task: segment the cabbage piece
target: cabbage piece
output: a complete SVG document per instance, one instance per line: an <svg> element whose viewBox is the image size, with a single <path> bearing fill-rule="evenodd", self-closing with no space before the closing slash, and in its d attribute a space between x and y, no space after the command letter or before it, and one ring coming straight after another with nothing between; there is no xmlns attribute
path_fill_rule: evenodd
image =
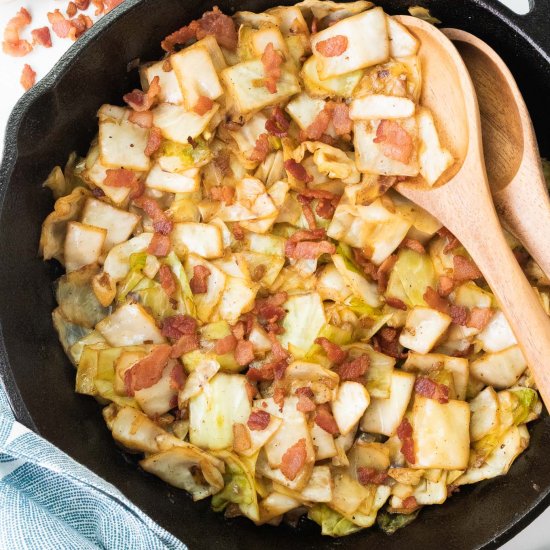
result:
<svg viewBox="0 0 550 550"><path fill-rule="evenodd" d="M311 432L312 440L315 451L315 460L318 461L333 457L337 455L337 450L334 441L334 437L315 423L311 427Z"/></svg>
<svg viewBox="0 0 550 550"><path fill-rule="evenodd" d="M40 240L39 251L45 260L54 258L64 263L64 245L68 222L78 219L86 200L90 195L90 191L82 187L77 187L68 195L57 199L54 205L54 211L49 214L43 222Z"/></svg>
<svg viewBox="0 0 550 550"><path fill-rule="evenodd" d="M381 530L388 535L392 535L398 530L412 523L417 517L420 510L416 510L415 512L408 514L390 513L386 511L379 512L377 516L377 523Z"/></svg>
<svg viewBox="0 0 550 550"><path fill-rule="evenodd" d="M363 441L362 439L357 439L348 453L349 465L350 472L353 478L357 480L357 470L359 467L370 468L380 471L384 471L390 468L390 463L389 450L386 445L380 443Z"/></svg>
<svg viewBox="0 0 550 550"><path fill-rule="evenodd" d="M208 454L194 445L186 444L182 442L184 446L178 446L166 451L151 455L140 461L140 465L144 470L157 476L164 481L178 488L183 489L190 493L194 501L201 500L222 490L223 486L223 480L222 473L211 461ZM197 476L195 470L199 467L202 477Z"/></svg>
<svg viewBox="0 0 550 550"><path fill-rule="evenodd" d="M73 342L70 348L66 349L66 352L74 365L76 366L79 364L84 347L89 345L97 348L99 344L104 344L106 348L108 345L105 340L97 330L89 331L86 328L86 333L79 339ZM73 341L74 337L80 332L81 327L68 325L64 330L75 331L73 332L68 332L65 336L62 331L58 326L56 316L56 309L52 314L55 326L62 344Z"/></svg>
<svg viewBox="0 0 550 550"><path fill-rule="evenodd" d="M56 201L61 197L69 195L76 187L85 187L85 183L80 175L84 167L83 159L79 158L75 152L71 152L63 171L59 165L54 167L43 184L44 187L50 188Z"/></svg>
<svg viewBox="0 0 550 550"><path fill-rule="evenodd" d="M289 67L283 65L280 77L277 82L277 91L272 94L263 86L255 86L256 82L262 82L265 76L262 62L258 59L239 63L223 70L221 76L237 112L244 114L256 111L268 106L280 103L289 97L300 92L300 86L298 80Z"/></svg>
<svg viewBox="0 0 550 550"><path fill-rule="evenodd" d="M290 390L290 394L294 394L297 389L301 387L308 387L313 393L315 402L320 404L332 401L336 398L338 389L339 379L338 375L334 372L317 364L304 361L294 361L288 365L285 371L283 380Z"/></svg>
<svg viewBox="0 0 550 550"><path fill-rule="evenodd" d="M342 20L312 36L312 51L317 61L319 77L325 79L347 73L386 61L389 56L389 43L386 18L382 8L378 7ZM328 40L336 36L344 36L347 40L347 48L339 55L325 57L322 53L322 46L318 48L319 43Z"/></svg>
<svg viewBox="0 0 550 550"><path fill-rule="evenodd" d="M153 233L143 233L115 246L110 250L105 259L103 269L106 274L114 281L119 281L125 278L131 270L130 259L133 254L145 253L153 237Z"/></svg>
<svg viewBox="0 0 550 550"><path fill-rule="evenodd" d="M160 102L165 102L173 104L179 104L183 102L183 98L175 72L171 67L169 71L164 70L166 65L165 60L162 60L155 63L145 65L140 68L140 74L142 81L145 79L148 85L150 85L154 78L158 77L159 81L160 91L158 98Z"/></svg>
<svg viewBox="0 0 550 550"><path fill-rule="evenodd" d="M195 145L178 143L174 141L164 140L161 145L157 158L157 162L163 171L173 173L186 173L189 169L203 166L211 160L212 154L207 143L201 138L197 138Z"/></svg>
<svg viewBox="0 0 550 550"><path fill-rule="evenodd" d="M316 282L316 290L320 295L322 300L332 300L336 302L345 302L352 294L352 290L334 264L328 264L319 271Z"/></svg>
<svg viewBox="0 0 550 550"><path fill-rule="evenodd" d="M300 506L300 501L285 494L277 492L272 492L264 498L259 504L260 518L259 524L265 524Z"/></svg>
<svg viewBox="0 0 550 550"><path fill-rule="evenodd" d="M517 341L506 318L500 310L495 312L485 329L476 337L481 343L483 350L487 352L499 352L516 345Z"/></svg>
<svg viewBox="0 0 550 550"><path fill-rule="evenodd" d="M351 102L349 115L351 120L395 119L407 118L413 116L415 112L415 105L413 101L407 98L380 94L374 94L355 99Z"/></svg>
<svg viewBox="0 0 550 550"><path fill-rule="evenodd" d="M251 274L260 273L261 277L257 281L260 285L267 287L271 286L275 282L285 263L284 257L252 252L244 252L243 255L248 265Z"/></svg>
<svg viewBox="0 0 550 550"><path fill-rule="evenodd" d="M262 430L250 430L245 423L245 428L249 434L250 442L250 448L240 451L239 454L249 457L254 457L258 451L268 443L268 442L278 430L282 423L281 418L271 415L270 416L270 420L268 425ZM256 410L261 410L252 408L251 414Z"/></svg>
<svg viewBox="0 0 550 550"><path fill-rule="evenodd" d="M99 123L98 143L101 163L105 168L124 168L137 171L147 171L150 166L150 160L145 151L150 130L128 121L129 109L104 104L98 111Z"/></svg>
<svg viewBox="0 0 550 550"><path fill-rule="evenodd" d="M218 373L208 383L204 384L202 392L190 399L189 406L190 429L189 433L191 442L203 448L218 450L219 449L230 448L233 442L233 423L246 423L250 414L251 408L246 387L247 382L245 375Z"/></svg>
<svg viewBox="0 0 550 550"><path fill-rule="evenodd" d="M116 311L96 325L96 328L112 346L125 346L141 344L148 342L158 344L165 341L153 318L149 315L141 305L133 303L128 303L119 307Z"/></svg>
<svg viewBox="0 0 550 550"><path fill-rule="evenodd" d="M218 313L221 318L231 324L235 324L243 313L247 313L253 309L257 291L259 290L259 285L247 280L240 278L227 276L225 287L218 306Z"/></svg>
<svg viewBox="0 0 550 550"><path fill-rule="evenodd" d="M155 163L146 178L145 185L149 188L171 193L191 193L199 190L200 180L199 172L198 168L190 168L181 172L173 172L164 170L159 163ZM172 220L175 221L187 221L185 220Z"/></svg>
<svg viewBox="0 0 550 550"><path fill-rule="evenodd" d="M68 273L57 280L56 285L56 299L63 314L67 321L86 328L91 329L108 314L110 310L101 306L94 293L90 285L91 280L98 270L97 266L91 265L72 272Z"/></svg>
<svg viewBox="0 0 550 550"><path fill-rule="evenodd" d="M184 222L180 223L176 223L171 234L171 241L175 252L181 258L185 257L187 253L193 253L208 259L217 258L223 256L223 242L220 228L216 225L191 222Z"/></svg>
<svg viewBox="0 0 550 550"><path fill-rule="evenodd" d="M220 365L218 361L203 356L203 358L194 367L186 381L184 386L179 393L178 400L179 405L182 409L186 407L188 400L198 395L202 392L205 385L216 375L220 368Z"/></svg>
<svg viewBox="0 0 550 550"><path fill-rule="evenodd" d="M450 399L448 403L442 404L435 400L416 395L414 400L412 416L413 436L416 460L413 468L440 468L452 470L465 470L468 465L470 442L469 430L470 420L470 410L467 402Z"/></svg>
<svg viewBox="0 0 550 550"><path fill-rule="evenodd" d="M224 487L222 491L213 496L211 503L214 511L219 512L223 511L229 503L236 504L244 515L253 521L259 522L260 518L260 512L258 506L257 495L254 480L254 466L251 460L242 460L233 453L226 451L217 452L217 457L221 458L226 463L225 472L223 476L224 483Z"/></svg>
<svg viewBox="0 0 550 550"><path fill-rule="evenodd" d="M278 338L283 347L287 348L291 345L296 348L295 353L304 354L311 348L322 326L326 324L326 320L322 301L318 293L314 292L289 296L284 306L287 313L283 321L283 327L284 331Z"/></svg>
<svg viewBox="0 0 550 550"><path fill-rule="evenodd" d="M402 331L399 338L399 343L405 347L418 353L423 354L428 353L436 344L446 331L451 323L451 317L434 309L421 307L416 307L408 313L404 329Z"/></svg>
<svg viewBox="0 0 550 550"><path fill-rule="evenodd" d="M266 133L265 125L267 121L267 118L262 112L257 113L249 120L237 131L231 131L231 135L235 140L240 151L244 157L243 161L250 161L250 157L255 147L257 140L261 134ZM251 164L256 165L255 161Z"/></svg>
<svg viewBox="0 0 550 550"><path fill-rule="evenodd" d="M487 387L473 399L469 403L471 413L470 430L470 437L472 442L478 441L490 433L498 429L498 425L500 421L499 416L499 400L497 395L492 387Z"/></svg>
<svg viewBox="0 0 550 550"><path fill-rule="evenodd" d="M470 371L473 376L485 384L493 386L498 389L502 389L514 385L519 379L525 370L527 366L525 359L519 346L513 346L498 352L484 354L470 364Z"/></svg>
<svg viewBox="0 0 550 550"><path fill-rule="evenodd" d="M430 12L427 8L419 6L413 6L408 8L409 14L414 17L416 17L434 25L441 24L440 20L432 16Z"/></svg>
<svg viewBox="0 0 550 550"><path fill-rule="evenodd" d="M390 56L395 58L408 57L416 54L419 48L419 41L408 31L406 27L399 22L393 17L387 16L388 31L390 43Z"/></svg>
<svg viewBox="0 0 550 550"><path fill-rule="evenodd" d="M314 98L323 98L336 96L345 98L350 97L361 79L363 72L359 70L326 79L320 79L318 71L318 63L316 57L313 56L306 60L302 67L301 74L306 92Z"/></svg>
<svg viewBox="0 0 550 550"><path fill-rule="evenodd" d="M377 398L373 397L370 404L365 413L361 422L361 429L366 432L372 433L376 433L388 436L394 435L405 414L410 401L415 381L415 376L409 373L396 370L392 372L391 381L391 389L388 398Z"/></svg>
<svg viewBox="0 0 550 550"><path fill-rule="evenodd" d="M314 98L303 92L290 99L292 100L287 104L285 109L287 112L302 130L306 130L313 122L319 113L324 109L326 103L323 99Z"/></svg>
<svg viewBox="0 0 550 550"><path fill-rule="evenodd" d="M335 511L325 504L320 503L315 505L308 510L308 518L320 525L322 530L322 535L337 537L346 536L361 530L362 528L353 523L342 515Z"/></svg>
<svg viewBox="0 0 550 550"><path fill-rule="evenodd" d="M356 296L370 307L375 308L381 305L380 299L377 286L374 282L368 281L364 275L349 259L342 255L338 254L333 254L331 258L335 267L347 286L353 293Z"/></svg>
<svg viewBox="0 0 550 550"><path fill-rule="evenodd" d="M333 498L330 504L331 507L351 520L354 514L366 500L371 501L374 492L370 487L361 485L343 468L333 470Z"/></svg>
<svg viewBox="0 0 550 550"><path fill-rule="evenodd" d="M155 320L160 323L165 318L173 315L182 314L186 312L185 308L182 302L178 301L176 308L160 284L153 282L149 287L149 281L147 281L147 288L140 288L141 285L136 286L132 291L132 297L136 298L138 302L150 312ZM146 282L146 279L141 280Z"/></svg>
<svg viewBox="0 0 550 550"><path fill-rule="evenodd" d="M64 259L66 271L68 272L77 270L85 266L98 263L100 258L107 233L105 229L92 226L73 221L68 221L66 228L66 232L64 248Z"/></svg>
<svg viewBox="0 0 550 550"><path fill-rule="evenodd" d="M140 220L139 215L116 208L103 201L91 197L86 200L82 214L81 221L84 224L93 226L105 229L107 232L103 247L103 251L109 251L113 246L128 240L133 231Z"/></svg>
<svg viewBox="0 0 550 550"><path fill-rule="evenodd" d="M493 298L492 294L481 289L474 282L470 281L459 286L454 292L452 297L455 304L461 306L471 309L475 307L480 308L490 308L493 302ZM471 337L480 333L480 329L453 324L447 336L448 340L458 340Z"/></svg>
<svg viewBox="0 0 550 550"><path fill-rule="evenodd" d="M381 200L377 199L368 206L342 204L337 207L327 232L328 236L344 242L349 245L358 248L365 248L370 251L370 259L377 265L381 264L399 245L411 227L411 223L397 213L393 213L385 207Z"/></svg>
<svg viewBox="0 0 550 550"><path fill-rule="evenodd" d="M336 397L332 404L332 412L341 435L345 435L351 432L363 415L370 402L370 397L367 390L361 383L350 381L344 381L339 385Z"/></svg>
<svg viewBox="0 0 550 550"><path fill-rule="evenodd" d="M516 426L534 420L539 417L542 409L538 394L536 390L530 388L518 387L514 387L509 390L517 400L517 404L514 408L513 413L513 421Z"/></svg>
<svg viewBox="0 0 550 550"><path fill-rule="evenodd" d="M163 263L169 266L178 283L179 290L180 294L178 300L185 307L185 312L194 317L196 316L196 308L193 296L185 269L179 259L174 252L171 252L164 258Z"/></svg>
<svg viewBox="0 0 550 550"><path fill-rule="evenodd" d="M167 103L160 103L153 111L153 116L154 126L160 129L163 137L174 142L185 144L189 143L189 138L193 139L198 137L205 131L213 117L218 112L219 104L214 103L211 109L202 115L200 115L193 111L188 110L181 105L174 105Z"/></svg>
<svg viewBox="0 0 550 550"><path fill-rule="evenodd" d="M69 351L75 344L88 336L92 332L90 329L71 322L65 317L60 307L57 307L52 313L52 318L54 326L58 334L58 337L64 349L66 354L68 354L72 362L76 365L78 361Z"/></svg>
<svg viewBox="0 0 550 550"><path fill-rule="evenodd" d="M162 415L174 408L174 400L178 394L177 389L174 388L171 374L174 368L178 368L175 360L170 360L164 368L161 378L156 383L149 387L136 391L134 397L139 406L148 416L153 417Z"/></svg>
<svg viewBox="0 0 550 550"><path fill-rule="evenodd" d="M308 484L300 491L294 491L276 482L273 482L273 488L278 492L293 498L299 502L306 504L317 502L330 502L332 499L332 474L329 466L324 465L320 466L315 466L312 471Z"/></svg>
<svg viewBox="0 0 550 550"><path fill-rule="evenodd" d="M309 18L314 17L318 20L325 19L324 23L329 24L362 12L373 7L373 3L363 0L358 0L353 2L345 3L336 2L329 0L302 0L302 2L296 4L295 7L300 9L304 16Z"/></svg>

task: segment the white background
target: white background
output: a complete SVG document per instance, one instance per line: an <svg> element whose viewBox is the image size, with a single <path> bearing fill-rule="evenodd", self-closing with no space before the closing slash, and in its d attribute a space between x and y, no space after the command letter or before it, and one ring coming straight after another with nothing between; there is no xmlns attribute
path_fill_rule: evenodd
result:
<svg viewBox="0 0 550 550"><path fill-rule="evenodd" d="M19 83L20 74L24 63L30 64L37 74L37 79L45 75L57 60L73 43L67 39L60 39L52 33L53 48L47 49L39 46L25 58L12 58L0 53L0 64L2 80L2 86L0 106L0 152L3 145L5 124L13 106L23 91ZM69 0L23 0L23 2L16 0L0 0L0 30L2 30L7 22L22 5L28 9L33 18L32 23L22 37L30 40L30 29L43 26L48 24L46 13L58 8L64 13ZM550 550L550 531L547 527L550 523L550 508L525 530L501 548L505 550ZM529 8L529 0L506 0L503 2L519 13L526 13ZM93 17L93 6L91 6L87 14ZM471 505L472 513L475 513L475 505Z"/></svg>

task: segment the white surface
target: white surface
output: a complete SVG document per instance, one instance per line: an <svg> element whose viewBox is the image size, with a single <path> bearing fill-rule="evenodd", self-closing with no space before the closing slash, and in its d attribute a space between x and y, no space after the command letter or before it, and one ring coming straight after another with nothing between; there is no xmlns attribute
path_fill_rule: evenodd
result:
<svg viewBox="0 0 550 550"><path fill-rule="evenodd" d="M0 51L0 64L3 86L0 104L0 152L3 146L4 134L4 127L12 107L23 92L19 80L23 64L28 63L36 71L38 79L46 74L56 61L72 44L71 40L59 38L52 33L52 39L53 47L49 49L37 47L27 56L23 58L14 58L4 55ZM63 13L69 0L27 0L22 3L12 0L7 2L0 0L0 30L2 30L7 22L21 6L26 6L34 20L21 37L30 39L30 29L43 26L47 24L46 12L59 8ZM548 528L550 521L550 508L527 528L511 541L503 546L501 550L548 550L550 546L550 532ZM527 13L530 0L502 0L505 4L519 13ZM92 16L93 10L92 5L88 11L88 15ZM476 510L474 504L471 510Z"/></svg>

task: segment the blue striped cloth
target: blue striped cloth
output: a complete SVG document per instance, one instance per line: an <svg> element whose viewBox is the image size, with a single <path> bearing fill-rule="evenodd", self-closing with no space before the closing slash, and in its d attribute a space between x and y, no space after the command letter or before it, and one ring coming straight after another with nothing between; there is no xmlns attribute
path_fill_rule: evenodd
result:
<svg viewBox="0 0 550 550"><path fill-rule="evenodd" d="M57 448L15 421L0 380L0 550L90 550L94 549L137 550L186 550L186 546L162 528L124 497L116 488L73 460Z"/></svg>

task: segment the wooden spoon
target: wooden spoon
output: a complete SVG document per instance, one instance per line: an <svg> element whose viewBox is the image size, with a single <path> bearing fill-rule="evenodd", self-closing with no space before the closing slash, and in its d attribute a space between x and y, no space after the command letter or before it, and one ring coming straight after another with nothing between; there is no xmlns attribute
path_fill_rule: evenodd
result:
<svg viewBox="0 0 550 550"><path fill-rule="evenodd" d="M474 87L464 62L450 40L434 26L414 17L401 16L397 19L409 28L421 42L419 53L423 77L421 103L432 110L442 144L453 154L456 162L441 178L443 184L431 189L417 182L399 184L398 191L439 219L464 245L488 282L512 328L546 405L550 408L550 370L548 366L550 355L550 321L505 240L492 201L485 168L482 145L480 116Z"/></svg>
<svg viewBox="0 0 550 550"><path fill-rule="evenodd" d="M476 91L480 111L485 164L495 207L506 228L517 237L546 274L550 278L550 248L545 241L550 234L550 203L534 130L526 105L514 79L505 63L492 48L480 39L464 31L455 29L443 29L444 34L453 41L468 69Z"/></svg>

